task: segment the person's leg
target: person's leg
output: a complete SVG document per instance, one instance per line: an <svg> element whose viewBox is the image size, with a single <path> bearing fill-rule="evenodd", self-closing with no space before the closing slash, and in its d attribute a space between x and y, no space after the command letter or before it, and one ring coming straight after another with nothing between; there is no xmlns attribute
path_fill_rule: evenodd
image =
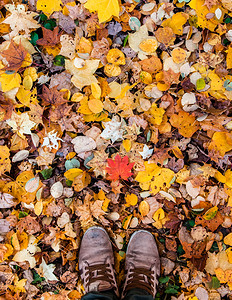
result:
<svg viewBox="0 0 232 300"><path fill-rule="evenodd" d="M112 247L109 237L107 233L103 228L94 226L88 229L83 236L80 248L79 257L79 269L81 277L85 290L87 294L82 297L83 300L91 300L95 299L110 300L117 300L119 296L119 293L115 277L114 267L114 259Z"/></svg>
<svg viewBox="0 0 232 300"><path fill-rule="evenodd" d="M133 288L135 289L132 289L128 291L123 299L126 300L152 300L154 299L152 295L148 292L145 290L137 288Z"/></svg>
<svg viewBox="0 0 232 300"><path fill-rule="evenodd" d="M95 299L104 300L116 300L120 299L118 298L113 290L109 290L111 291L99 292L90 292L84 295L81 299L84 300L97 300Z"/></svg>
<svg viewBox="0 0 232 300"><path fill-rule="evenodd" d="M127 300L150 300L154 299L158 282L157 278L160 274L160 260L158 251L156 243L154 238L151 233L144 230L141 230L136 232L132 235L127 248L126 257L125 269L126 273L125 281L122 294L122 299Z"/></svg>

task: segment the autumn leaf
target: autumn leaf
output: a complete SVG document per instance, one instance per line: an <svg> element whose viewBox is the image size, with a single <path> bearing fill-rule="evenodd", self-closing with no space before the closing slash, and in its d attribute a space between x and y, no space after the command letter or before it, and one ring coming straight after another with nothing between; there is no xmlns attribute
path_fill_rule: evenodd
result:
<svg viewBox="0 0 232 300"><path fill-rule="evenodd" d="M100 24L101 23L108 21L112 16L120 17L119 16L120 9L118 0L101 0L97 2L93 0L88 0L84 6L89 10L92 12L97 11Z"/></svg>
<svg viewBox="0 0 232 300"><path fill-rule="evenodd" d="M25 139L25 135L23 134L31 134L31 130L36 124L29 119L29 117L28 113L24 113L20 115L19 115L14 112L13 111L11 118L6 121L9 126L11 126L12 130L18 134L21 138Z"/></svg>
<svg viewBox="0 0 232 300"><path fill-rule="evenodd" d="M17 72L21 67L30 65L32 61L31 62L30 54L28 58L28 55L26 54L29 54L25 49L20 42L18 46L14 41L11 41L10 45L9 45L8 49L1 52L1 55L7 60L8 64L6 67L3 68L6 70L15 71ZM27 57L27 60L24 64L24 62Z"/></svg>
<svg viewBox="0 0 232 300"><path fill-rule="evenodd" d="M35 42L39 45L44 46L54 46L60 42L60 38L61 34L62 33L58 34L59 30L59 27L56 27L52 30L47 29L44 27L42 27L43 34L43 38L36 41L38 42Z"/></svg>
<svg viewBox="0 0 232 300"><path fill-rule="evenodd" d="M62 1L60 0L38 0L37 3L37 10L41 10L42 11L47 15L49 16L50 15L54 12L56 11L60 11L62 8Z"/></svg>
<svg viewBox="0 0 232 300"><path fill-rule="evenodd" d="M109 174L108 179L109 177L109 180L115 181L121 178L122 179L127 180L133 173L131 172L132 166L133 168L134 163L129 163L129 161L128 156L124 156L122 159L119 155L116 155L115 159L107 159L108 166L106 168L107 173Z"/></svg>
<svg viewBox="0 0 232 300"><path fill-rule="evenodd" d="M192 137L193 134L198 130L199 126L198 122L193 115L188 114L187 112L181 111L177 114L173 114L170 119L170 121L171 125L179 129L180 134L184 136L185 137Z"/></svg>
<svg viewBox="0 0 232 300"><path fill-rule="evenodd" d="M6 172L10 172L11 168L11 162L9 158L10 154L9 148L6 146L0 146L0 175L4 174Z"/></svg>
<svg viewBox="0 0 232 300"><path fill-rule="evenodd" d="M51 89L50 89L45 85L43 85L42 92L43 93L39 96L41 97L43 101L42 103L45 105L60 105L66 103L67 101L64 97L64 92L62 92L58 91L56 86Z"/></svg>

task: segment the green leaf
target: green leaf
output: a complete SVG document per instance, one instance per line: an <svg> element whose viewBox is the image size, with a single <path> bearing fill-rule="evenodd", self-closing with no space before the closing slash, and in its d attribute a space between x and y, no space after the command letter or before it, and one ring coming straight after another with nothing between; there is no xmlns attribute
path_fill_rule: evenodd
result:
<svg viewBox="0 0 232 300"><path fill-rule="evenodd" d="M221 285L220 282L216 276L213 276L211 281L210 281L208 285L210 289L218 289L220 286Z"/></svg>
<svg viewBox="0 0 232 300"><path fill-rule="evenodd" d="M56 26L56 21L53 19L51 19L49 20L44 23L44 27L47 29L53 30Z"/></svg>
<svg viewBox="0 0 232 300"><path fill-rule="evenodd" d="M71 187L73 182L72 181L67 179L66 182L67 186Z"/></svg>
<svg viewBox="0 0 232 300"><path fill-rule="evenodd" d="M19 218L22 218L28 216L28 213L23 211L20 211L19 214Z"/></svg>
<svg viewBox="0 0 232 300"><path fill-rule="evenodd" d="M170 278L169 276L164 276L166 277L160 277L159 280L160 283L164 284L168 282Z"/></svg>
<svg viewBox="0 0 232 300"><path fill-rule="evenodd" d="M86 158L84 162L84 166L88 169L92 168L90 167L86 164L94 158L94 154L92 153L91 155Z"/></svg>
<svg viewBox="0 0 232 300"><path fill-rule="evenodd" d="M32 284L40 283L45 280L45 278L40 276L35 270L32 270L33 274L33 277L34 281L33 279Z"/></svg>
<svg viewBox="0 0 232 300"><path fill-rule="evenodd" d="M206 84L203 78L201 78L197 80L196 85L197 90L201 90L205 88Z"/></svg>
<svg viewBox="0 0 232 300"><path fill-rule="evenodd" d="M40 172L43 177L45 180L50 178L52 175L53 169L51 168L47 168L49 169L45 169Z"/></svg>
<svg viewBox="0 0 232 300"><path fill-rule="evenodd" d="M175 285L170 285L170 283L166 289L165 288L165 293L168 294L178 294L178 291L179 287Z"/></svg>
<svg viewBox="0 0 232 300"><path fill-rule="evenodd" d="M123 47L125 47L127 43L129 36L130 35L127 35L124 40L123 43Z"/></svg>
<svg viewBox="0 0 232 300"><path fill-rule="evenodd" d="M78 168L80 167L80 163L76 158L72 158L74 159L68 160L65 162L65 166L66 170L68 170L74 168Z"/></svg>
<svg viewBox="0 0 232 300"><path fill-rule="evenodd" d="M57 55L54 59L54 65L59 66L64 66L65 62L65 57L61 55Z"/></svg>
<svg viewBox="0 0 232 300"><path fill-rule="evenodd" d="M215 206L213 207L206 211L206 212L203 216L204 219L207 220L212 220L216 215L218 211L218 208L219 207Z"/></svg>
<svg viewBox="0 0 232 300"><path fill-rule="evenodd" d="M35 46L37 41L39 38L38 34L37 34L35 31L31 33L31 40L30 41L33 46Z"/></svg>
<svg viewBox="0 0 232 300"><path fill-rule="evenodd" d="M40 21L43 22L45 22L47 20L47 16L43 13L41 13L39 17L40 17Z"/></svg>

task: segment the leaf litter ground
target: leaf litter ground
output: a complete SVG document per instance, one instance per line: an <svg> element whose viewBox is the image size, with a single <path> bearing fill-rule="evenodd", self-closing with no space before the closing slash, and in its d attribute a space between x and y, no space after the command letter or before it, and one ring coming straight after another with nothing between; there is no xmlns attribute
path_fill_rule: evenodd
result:
<svg viewBox="0 0 232 300"><path fill-rule="evenodd" d="M232 173L231 169L232 157L232 2L228 0L146 0L119 1L115 0L77 0L34 0L15 2L0 0L0 32L1 36L0 55L0 288L0 299L79 299L84 293L78 269L78 253L82 235L92 225L102 225L109 233L114 249L118 283L122 284L126 246L132 233L140 228L152 232L158 244L161 260L161 275L156 299L189 300L232 299Z"/></svg>

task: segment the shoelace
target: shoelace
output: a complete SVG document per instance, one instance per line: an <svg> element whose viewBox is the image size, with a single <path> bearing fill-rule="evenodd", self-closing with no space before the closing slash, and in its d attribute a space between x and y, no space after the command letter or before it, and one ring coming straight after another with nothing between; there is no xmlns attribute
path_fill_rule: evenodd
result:
<svg viewBox="0 0 232 300"><path fill-rule="evenodd" d="M154 275L152 271L147 269L131 267L128 271L130 273L128 276L128 282L124 292L126 292L131 289L136 288L140 288L145 290L150 294L152 294L152 279L154 282ZM146 282L144 276L145 275L147 279L147 281Z"/></svg>
<svg viewBox="0 0 232 300"><path fill-rule="evenodd" d="M107 264L96 264L91 266L89 265L85 268L87 268L87 274L86 272L87 277L86 279L89 285L94 282L99 281L103 281L110 282L113 287L114 285L114 279L111 273L110 265L109 263Z"/></svg>

